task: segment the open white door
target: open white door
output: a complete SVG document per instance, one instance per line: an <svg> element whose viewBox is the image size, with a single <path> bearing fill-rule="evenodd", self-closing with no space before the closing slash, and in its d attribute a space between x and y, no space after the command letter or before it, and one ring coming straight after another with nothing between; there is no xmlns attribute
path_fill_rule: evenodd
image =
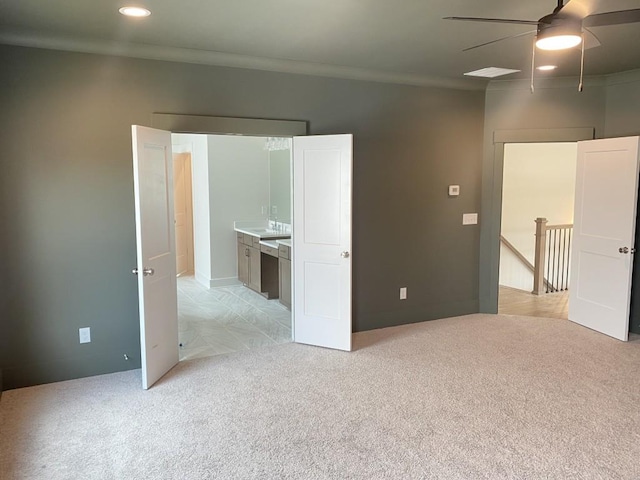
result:
<svg viewBox="0 0 640 480"><path fill-rule="evenodd" d="M626 137L578 142L578 149L574 226L574 236L571 259L571 283L569 305L569 320L624 341L628 339L629 314L637 197L639 164L638 149L639 137Z"/></svg>
<svg viewBox="0 0 640 480"><path fill-rule="evenodd" d="M147 389L179 362L178 343L176 271L172 177L173 172L172 161L171 136L170 132L133 125L132 131L136 226L140 329L143 389Z"/></svg>
<svg viewBox="0 0 640 480"><path fill-rule="evenodd" d="M294 200L293 227L293 332L295 342L350 351L352 331L351 304L351 258L352 176L352 134L340 135L293 137L293 196Z"/></svg>

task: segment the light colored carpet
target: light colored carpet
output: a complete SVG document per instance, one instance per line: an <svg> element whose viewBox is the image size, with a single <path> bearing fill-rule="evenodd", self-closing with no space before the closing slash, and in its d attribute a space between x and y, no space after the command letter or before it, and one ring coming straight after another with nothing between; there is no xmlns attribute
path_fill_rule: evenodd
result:
<svg viewBox="0 0 640 480"><path fill-rule="evenodd" d="M183 362L148 392L141 390L139 370L4 392L0 404L0 477L4 479L544 479L640 479L640 342L622 343L566 321L514 316L472 315L356 334L356 351L349 353L291 344Z"/></svg>

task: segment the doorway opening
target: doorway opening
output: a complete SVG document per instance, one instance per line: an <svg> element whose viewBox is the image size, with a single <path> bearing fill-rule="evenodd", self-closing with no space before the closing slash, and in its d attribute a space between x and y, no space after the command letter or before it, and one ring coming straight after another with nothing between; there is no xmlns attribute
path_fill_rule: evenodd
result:
<svg viewBox="0 0 640 480"><path fill-rule="evenodd" d="M552 143L509 143L504 145L504 155L499 256L498 313L516 315L568 319L570 276L570 259L574 204L576 173L577 143L573 142Z"/></svg>
<svg viewBox="0 0 640 480"><path fill-rule="evenodd" d="M291 138L231 135L172 134L172 148L174 155L174 189L179 349L179 360L187 360L292 342L290 282L292 186L291 169ZM248 226L278 233L247 237L250 245L245 245L245 235L237 230ZM251 266L253 274L250 283L245 275ZM250 248L252 259L251 265L245 255ZM191 223L187 217L191 211Z"/></svg>
<svg viewBox="0 0 640 480"><path fill-rule="evenodd" d="M291 251L284 257L290 261L291 273L285 282L290 288L293 315L292 330L294 340L299 343L349 351L352 347L351 286L351 219L353 155L353 136L349 134L306 136L306 122L153 114L153 128L132 125L132 139L137 260L133 273L138 275L142 377L143 388L149 388L179 361L179 342L177 313L176 256L174 228L172 132L224 134L240 131L249 136L267 135L294 139L290 164L294 163L291 187L292 215L290 227L274 218L259 227L242 222L234 222L238 251L242 242L250 259L249 264L238 261L239 273L247 271L248 285L256 287L254 261L262 268L262 257L250 255L252 248L262 254L263 248L275 250L261 241L275 229L279 240L283 235L282 228L291 228ZM263 289L261 284L256 290L274 299L272 288ZM192 178L203 182L209 189L209 179L192 174ZM206 228L199 230L212 234L210 219L203 222ZM194 252L198 250L196 241L199 233L194 228ZM194 266L199 258L194 254Z"/></svg>

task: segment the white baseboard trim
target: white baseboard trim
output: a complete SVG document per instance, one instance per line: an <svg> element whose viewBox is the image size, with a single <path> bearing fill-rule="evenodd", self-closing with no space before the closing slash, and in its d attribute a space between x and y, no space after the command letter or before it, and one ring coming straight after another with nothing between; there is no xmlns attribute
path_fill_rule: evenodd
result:
<svg viewBox="0 0 640 480"><path fill-rule="evenodd" d="M210 280L210 279L203 275L196 272L194 276L195 276L196 281L205 287L210 288L209 284Z"/></svg>
<svg viewBox="0 0 640 480"><path fill-rule="evenodd" d="M209 279L209 288L221 287L226 286L237 285L241 285L241 283L237 277L229 277L225 278Z"/></svg>

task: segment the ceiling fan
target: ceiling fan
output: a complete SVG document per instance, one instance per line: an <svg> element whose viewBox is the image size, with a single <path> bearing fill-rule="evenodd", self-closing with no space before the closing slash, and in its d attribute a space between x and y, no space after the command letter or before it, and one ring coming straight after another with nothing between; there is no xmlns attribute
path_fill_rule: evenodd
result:
<svg viewBox="0 0 640 480"><path fill-rule="evenodd" d="M583 43L583 33L590 39L591 47L601 44L588 28L592 27L616 25L640 22L640 9L618 11L595 14L591 14L595 9L597 0L571 0L564 4L563 0L558 0L557 7L549 14L544 16L538 20L523 20L496 18L470 17L443 17L449 20L531 25L538 29L519 34L513 35L463 49L465 51L481 47L508 39L536 33L536 47L545 50L560 50L574 47Z"/></svg>
<svg viewBox="0 0 640 480"><path fill-rule="evenodd" d="M535 53L536 47L542 50L563 50L581 45L582 51L580 81L578 90L582 92L584 67L584 49L601 45L596 36L590 31L589 27L609 26L640 22L640 9L625 10L596 14L592 14L597 4L597 0L570 0L565 4L563 0L558 0L557 5L553 12L537 20L522 20L499 18L469 17L443 17L448 20L516 24L535 26L537 29L501 38L467 48L462 51L466 51L514 38L521 37L535 33L535 41L533 45L531 81L531 91L534 92L533 75L535 63Z"/></svg>

